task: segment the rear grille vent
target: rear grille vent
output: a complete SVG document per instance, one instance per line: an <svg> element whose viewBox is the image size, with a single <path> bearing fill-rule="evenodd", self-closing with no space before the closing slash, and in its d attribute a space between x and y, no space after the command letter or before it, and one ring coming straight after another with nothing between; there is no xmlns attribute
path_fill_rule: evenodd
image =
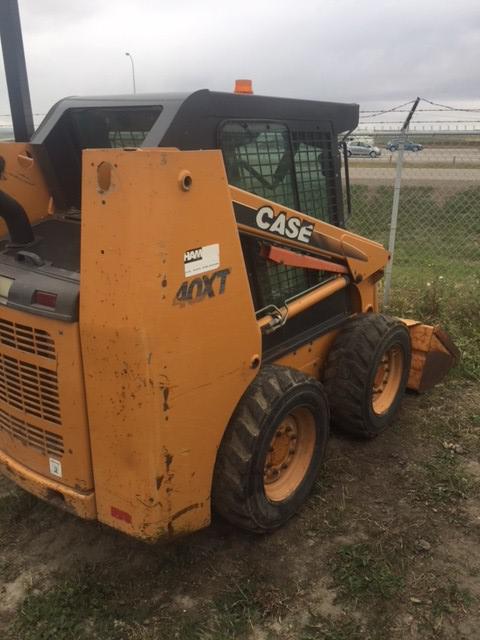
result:
<svg viewBox="0 0 480 640"><path fill-rule="evenodd" d="M0 318L0 343L19 350L52 359L56 358L55 349L55 344L49 333L43 330L16 323Z"/></svg>
<svg viewBox="0 0 480 640"><path fill-rule="evenodd" d="M38 451L44 455L52 455L61 456L64 452L63 439L61 436L45 430L45 431L26 422L18 419L12 416L0 409L0 430L8 434L12 437L20 441L21 443Z"/></svg>
<svg viewBox="0 0 480 640"><path fill-rule="evenodd" d="M26 413L57 424L61 424L57 375L54 371L4 355L0 353L0 400Z"/></svg>

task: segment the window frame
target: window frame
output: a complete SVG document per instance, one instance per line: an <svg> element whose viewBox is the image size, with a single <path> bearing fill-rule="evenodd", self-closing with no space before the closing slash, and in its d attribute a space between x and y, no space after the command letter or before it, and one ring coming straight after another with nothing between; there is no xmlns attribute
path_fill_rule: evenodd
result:
<svg viewBox="0 0 480 640"><path fill-rule="evenodd" d="M226 118L218 122L216 135L217 148L221 150L225 160L222 139L222 135L225 124L236 123L274 124L284 126L287 130L290 149L290 156L292 160L292 171L294 199L296 205L294 209L308 215L309 213L300 209L300 201L299 186L295 159L293 133L309 133L316 132L329 135L327 141L330 145L332 175L328 178L331 182L327 187L327 208L329 212L327 223L344 228L344 223L341 188L340 183L340 161L332 122L327 120L319 120L315 121L307 120L283 119L247 118Z"/></svg>
<svg viewBox="0 0 480 640"><path fill-rule="evenodd" d="M284 127L289 148L288 152L291 159L291 174L293 189L293 195L296 202L295 210L300 211L299 175L303 173L294 160L302 142L308 146L309 139L307 135L302 141L302 134L309 134L316 133L326 135L325 140L326 144L318 146L319 154L327 147L331 157L330 169L331 175L327 176L325 185L326 191L327 213L330 209L329 219L325 222L335 225L335 204L338 200L338 190L336 181L338 158L337 147L334 143L334 139L332 123L325 121L305 121L245 118L230 118L220 121L217 128L217 146L222 152L227 172L227 161L225 157L223 133L227 124L254 124L275 125ZM265 265L265 272L269 281L270 290L265 286L264 279L259 273L258 264L259 256L255 251L255 242L259 241L254 235L246 232L240 234L243 253L254 304L256 310L271 304L284 304L287 299L300 295L322 281L321 277L317 278L315 273L308 269L302 269L306 287L294 292L290 291L285 293L285 298L280 302L274 298L274 291L273 284L275 277L268 275L268 265ZM316 220L323 220L319 217L311 216ZM332 184L336 187L332 191ZM278 278L282 277L279 273Z"/></svg>

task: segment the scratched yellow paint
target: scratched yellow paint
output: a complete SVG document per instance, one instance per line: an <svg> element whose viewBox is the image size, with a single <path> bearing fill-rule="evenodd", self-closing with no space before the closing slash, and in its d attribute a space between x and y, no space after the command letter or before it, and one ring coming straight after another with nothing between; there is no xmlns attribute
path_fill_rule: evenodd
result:
<svg viewBox="0 0 480 640"><path fill-rule="evenodd" d="M260 338L220 151L184 152L160 150L131 151L115 150L84 152L82 206L82 268L80 324L98 517L101 521L148 540L196 529L209 524L211 482L217 448L236 404L258 370L251 368L252 357L261 352ZM213 294L180 303L176 295L185 280L184 252L218 243L219 247L219 267L198 276L210 278ZM112 168L110 189L102 193L97 184L97 167L103 162L109 162ZM187 172L192 177L190 190L182 189L182 176ZM222 277L211 280L214 273L228 270L221 293Z"/></svg>

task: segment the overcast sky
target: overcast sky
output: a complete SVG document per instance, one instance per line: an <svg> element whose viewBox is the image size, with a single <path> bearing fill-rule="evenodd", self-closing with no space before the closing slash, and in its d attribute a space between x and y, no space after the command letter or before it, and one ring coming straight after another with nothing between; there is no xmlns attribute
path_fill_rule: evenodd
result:
<svg viewBox="0 0 480 640"><path fill-rule="evenodd" d="M138 92L186 91L202 88L231 91L235 78L253 78L255 92L260 94L358 102L362 105L385 105L408 100L418 95L441 101L470 103L480 97L480 0L249 0L156 0L19 0L33 108L36 113L44 113L53 102L66 95L129 93L132 87L130 62L124 51L131 51L135 61ZM0 115L9 112L3 66L0 75Z"/></svg>

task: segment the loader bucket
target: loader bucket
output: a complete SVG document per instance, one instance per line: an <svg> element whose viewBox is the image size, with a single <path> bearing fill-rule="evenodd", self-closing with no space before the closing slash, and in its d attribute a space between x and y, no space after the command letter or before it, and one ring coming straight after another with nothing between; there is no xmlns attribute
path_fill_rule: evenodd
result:
<svg viewBox="0 0 480 640"><path fill-rule="evenodd" d="M438 326L428 325L412 320L401 319L409 329L412 348L412 360L407 387L418 392L424 392L443 380L452 366L456 365L460 357L460 352L453 342L449 335Z"/></svg>

